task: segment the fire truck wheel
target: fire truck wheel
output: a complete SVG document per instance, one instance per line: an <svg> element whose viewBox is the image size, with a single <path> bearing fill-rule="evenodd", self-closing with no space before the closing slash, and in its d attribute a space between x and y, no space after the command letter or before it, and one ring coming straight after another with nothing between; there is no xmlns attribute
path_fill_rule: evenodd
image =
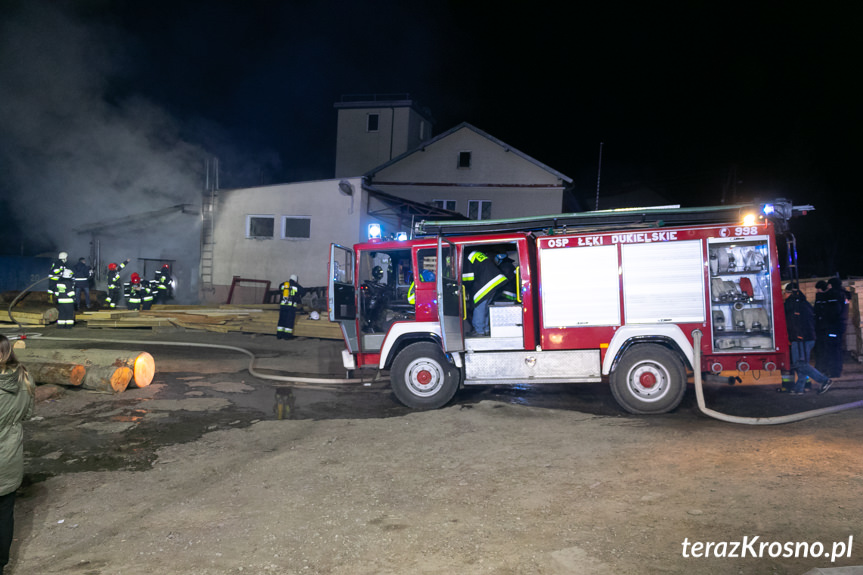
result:
<svg viewBox="0 0 863 575"><path fill-rule="evenodd" d="M439 346L433 343L423 342L409 345L397 355L390 370L391 386L398 400L405 405L414 409L435 409L443 406L450 401L457 391L460 379L457 369L448 362Z"/></svg>
<svg viewBox="0 0 863 575"><path fill-rule="evenodd" d="M640 344L626 351L610 378L611 391L618 404L632 414L652 414L668 412L677 407L683 398L686 388L686 371L680 359L669 349L657 344Z"/></svg>

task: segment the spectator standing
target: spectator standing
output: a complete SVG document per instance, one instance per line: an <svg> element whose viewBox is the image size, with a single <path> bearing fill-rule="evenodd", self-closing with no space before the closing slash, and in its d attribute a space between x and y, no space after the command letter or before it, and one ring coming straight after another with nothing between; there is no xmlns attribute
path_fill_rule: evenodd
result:
<svg viewBox="0 0 863 575"><path fill-rule="evenodd" d="M14 354L11 342L5 335L0 334L0 575L9 561L11 545L13 540L15 493L23 479L24 462L23 441L24 432L22 423L33 416L35 400L35 385L32 377L23 365L19 364Z"/></svg>
<svg viewBox="0 0 863 575"><path fill-rule="evenodd" d="M833 383L829 378L810 365L810 353L815 344L815 317L813 308L799 288L797 283L791 282L785 288L786 299L784 304L787 328L791 352L792 369L796 372L796 383L792 383L789 387L780 387L777 391L800 395L804 394L807 381L811 378L820 384L819 394L826 392Z"/></svg>

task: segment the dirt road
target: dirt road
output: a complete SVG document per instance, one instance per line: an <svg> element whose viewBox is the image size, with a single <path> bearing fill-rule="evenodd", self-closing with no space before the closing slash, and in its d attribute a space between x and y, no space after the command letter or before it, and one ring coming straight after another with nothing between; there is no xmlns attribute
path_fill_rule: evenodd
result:
<svg viewBox="0 0 863 575"><path fill-rule="evenodd" d="M142 347L156 357L158 373L152 386L114 396L71 391L37 405L38 419L26 424L28 484L19 492L13 561L8 571L14 575L259 574L617 574L621 573L800 574L811 569L863 565L863 471L861 411L853 410L788 425L761 427L734 425L707 418L698 412L691 388L679 410L663 416L635 417L618 410L605 385L551 386L539 390L500 388L461 391L451 406L432 412L411 412L397 404L383 381L336 390L293 388L291 419L276 420L274 407L280 399L271 383L248 376L243 355L197 349L148 346L148 339L200 338L183 334L137 335ZM708 388L708 402L717 409L764 416L863 399L863 379L855 365L825 396L779 397L767 386ZM230 339L254 350L263 370L339 374L338 343L313 340L278 342L274 337ZM820 557L783 556L798 542ZM228 336L206 336L217 344L229 341Z"/></svg>

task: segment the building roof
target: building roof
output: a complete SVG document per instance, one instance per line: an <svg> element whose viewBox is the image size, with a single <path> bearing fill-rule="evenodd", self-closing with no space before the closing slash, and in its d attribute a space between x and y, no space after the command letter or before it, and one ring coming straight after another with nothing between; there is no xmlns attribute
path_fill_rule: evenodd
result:
<svg viewBox="0 0 863 575"><path fill-rule="evenodd" d="M508 152L516 155L548 172L568 184L572 184L572 179L565 175L551 168L543 163L466 122L462 122L456 126L424 142L417 148L410 150L367 172L363 176L369 178L373 178L375 174L413 154L423 151L426 147L430 146L463 129L468 129L496 144Z"/></svg>

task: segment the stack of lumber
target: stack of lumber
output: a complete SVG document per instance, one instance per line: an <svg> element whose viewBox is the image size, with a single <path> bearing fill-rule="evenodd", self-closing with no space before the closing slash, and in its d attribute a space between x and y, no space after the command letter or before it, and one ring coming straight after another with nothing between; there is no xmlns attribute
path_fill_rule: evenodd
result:
<svg viewBox="0 0 863 575"><path fill-rule="evenodd" d="M262 304L254 305L227 304L216 307L200 306L156 305L148 311L110 310L80 313L76 317L76 323L83 322L90 328L156 327L171 326L222 333L234 332L271 334L275 336L279 313L278 304ZM338 324L332 323L325 319L311 320L307 314L297 314L294 332L296 336L329 339L341 339L342 335Z"/></svg>
<svg viewBox="0 0 863 575"><path fill-rule="evenodd" d="M0 314L0 322L9 323L14 323L24 325L48 325L54 322L58 319L58 311L56 307L50 304L41 305L28 303L26 307L18 306L12 309L12 320L9 316L8 306L5 307Z"/></svg>

